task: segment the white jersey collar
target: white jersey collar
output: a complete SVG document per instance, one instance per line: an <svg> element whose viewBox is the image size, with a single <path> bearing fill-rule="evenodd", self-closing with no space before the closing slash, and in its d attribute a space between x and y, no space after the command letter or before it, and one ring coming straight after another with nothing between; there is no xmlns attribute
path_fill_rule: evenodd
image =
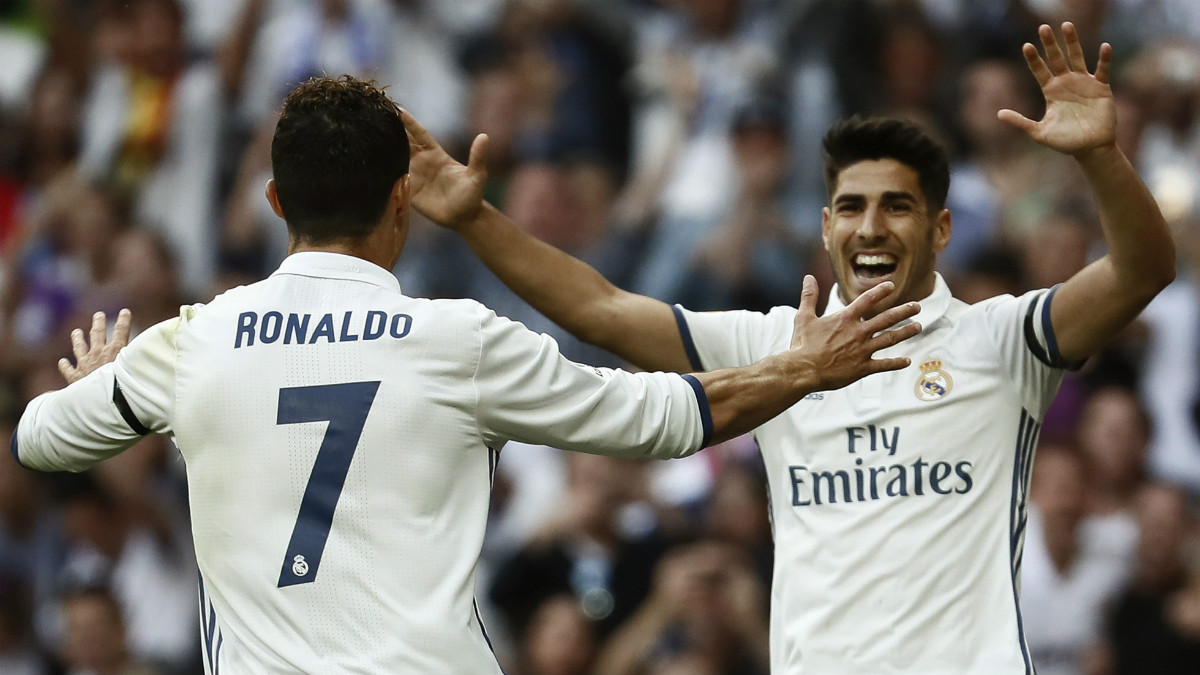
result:
<svg viewBox="0 0 1200 675"><path fill-rule="evenodd" d="M921 308L918 314L913 318L901 322L896 325L901 326L915 320L925 327L930 325L944 314L948 309L952 295L942 276L935 272L935 283L933 291L926 297L919 301ZM841 301L837 284L833 284L824 314L828 315L844 308L845 304Z"/></svg>
<svg viewBox="0 0 1200 675"><path fill-rule="evenodd" d="M391 272L362 258L334 252L304 251L289 255L272 275L289 274L321 278L333 278L360 281L400 292L399 281Z"/></svg>

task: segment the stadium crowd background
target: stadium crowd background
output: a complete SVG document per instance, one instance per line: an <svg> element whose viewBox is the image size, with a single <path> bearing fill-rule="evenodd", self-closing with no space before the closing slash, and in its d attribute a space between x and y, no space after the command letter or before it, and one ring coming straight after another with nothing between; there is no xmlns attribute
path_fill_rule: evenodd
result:
<svg viewBox="0 0 1200 675"><path fill-rule="evenodd" d="M275 108L293 83L318 73L371 75L460 157L475 132L490 134L488 197L538 236L590 262L623 287L695 309L763 308L797 301L804 272L833 283L820 243L821 135L833 120L853 112L904 115L926 124L953 150L953 238L939 265L956 295L968 302L1062 282L1097 255L1103 239L1078 169L995 119L996 110L1009 106L1036 118L1041 99L1019 53L1041 22L1075 21L1091 62L1102 39L1112 41L1121 144L1150 185L1177 237L1181 274L1129 331L1067 380L1043 427L1023 564L1025 629L1039 673L1200 673L1200 285L1200 3L1180 0L0 0L0 420L8 433L28 398L62 384L54 363L69 352L68 333L96 311L132 307L136 329L176 315L179 306L269 274L285 254L286 232L263 198ZM763 471L753 441L745 436L685 460L650 465L509 444L499 468L477 594L497 653L508 672L532 675L766 673L767 607L773 553ZM37 475L0 461L0 673L192 674L201 671L195 566L189 540L182 461L164 438L152 437L87 475ZM455 236L418 219L397 273L407 294L473 298L558 338L567 356L593 364L619 365L612 356L574 341L505 290Z"/></svg>

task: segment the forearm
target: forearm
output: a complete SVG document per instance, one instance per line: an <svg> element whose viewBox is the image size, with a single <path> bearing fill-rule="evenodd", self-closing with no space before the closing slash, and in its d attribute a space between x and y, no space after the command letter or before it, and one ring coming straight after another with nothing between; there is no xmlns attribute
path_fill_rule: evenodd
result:
<svg viewBox="0 0 1200 675"><path fill-rule="evenodd" d="M629 293L615 286L588 264L528 234L505 215L486 203L479 215L470 223L457 230L483 263L512 290L537 310L581 340L608 350L643 369L685 372L690 368L670 307L659 301Z"/></svg>
<svg viewBox="0 0 1200 675"><path fill-rule="evenodd" d="M1120 284L1131 293L1143 290L1147 300L1173 280L1175 275L1175 251L1170 232L1154 198L1129 161L1116 145L1096 149L1078 158L1085 175L1098 200L1100 220L1108 249L1108 258Z"/></svg>
<svg viewBox="0 0 1200 675"><path fill-rule="evenodd" d="M712 421L711 443L718 443L748 432L778 415L818 388L815 364L801 364L787 354L778 354L764 359L746 368L729 369L693 374L704 388Z"/></svg>

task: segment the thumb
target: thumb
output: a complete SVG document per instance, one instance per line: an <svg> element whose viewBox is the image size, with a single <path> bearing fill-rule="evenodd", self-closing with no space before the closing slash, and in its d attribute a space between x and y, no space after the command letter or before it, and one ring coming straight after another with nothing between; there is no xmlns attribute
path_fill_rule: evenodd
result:
<svg viewBox="0 0 1200 675"><path fill-rule="evenodd" d="M803 280L801 297L796 320L797 325L802 325L815 318L818 295L818 283L813 275L807 273Z"/></svg>
<svg viewBox="0 0 1200 675"><path fill-rule="evenodd" d="M1038 126L1038 123L1011 109L1002 109L997 112L997 118L1006 123L1022 131L1028 135L1033 136Z"/></svg>
<svg viewBox="0 0 1200 675"><path fill-rule="evenodd" d="M487 171L485 163L486 148L489 142L488 134L482 133L476 136L472 143L470 148L467 166L468 170L474 174L481 174L486 177Z"/></svg>

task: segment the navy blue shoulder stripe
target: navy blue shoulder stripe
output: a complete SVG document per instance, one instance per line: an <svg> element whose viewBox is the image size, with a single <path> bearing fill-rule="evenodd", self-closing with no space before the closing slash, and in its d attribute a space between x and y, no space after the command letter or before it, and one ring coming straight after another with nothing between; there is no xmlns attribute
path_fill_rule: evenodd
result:
<svg viewBox="0 0 1200 675"><path fill-rule="evenodd" d="M1037 337L1034 322L1039 319L1035 317L1035 310L1038 305L1037 298L1028 305L1023 324L1025 341L1029 349L1037 359L1046 365L1053 368L1066 368L1070 366L1058 352L1050 317L1050 305L1057 286L1047 293L1040 318L1046 339L1049 352L1042 346Z"/></svg>
<svg viewBox="0 0 1200 675"><path fill-rule="evenodd" d="M128 403L118 382L114 378L113 401L123 419L136 434L144 436L153 433L137 417Z"/></svg>
<svg viewBox="0 0 1200 675"><path fill-rule="evenodd" d="M703 371L704 369L689 328L683 313L682 308L678 305L673 305L672 308L676 321L690 365L696 371Z"/></svg>

